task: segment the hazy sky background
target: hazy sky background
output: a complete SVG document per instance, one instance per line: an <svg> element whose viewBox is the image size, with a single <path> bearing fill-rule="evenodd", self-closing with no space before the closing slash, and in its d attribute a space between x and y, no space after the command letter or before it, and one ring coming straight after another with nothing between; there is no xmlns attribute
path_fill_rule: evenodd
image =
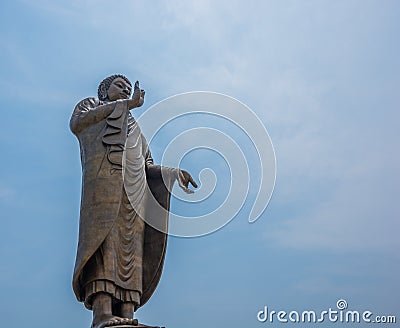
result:
<svg viewBox="0 0 400 328"><path fill-rule="evenodd" d="M250 207L248 203L232 222L218 232L196 239L170 238L164 273L156 293L138 315L141 322L173 328L291 326L287 323L259 323L255 315L266 305L272 310L325 310L336 307L337 299L346 299L351 310L369 310L376 315L396 315L399 322L400 266L399 179L400 65L400 3L396 1L147 1L93 1L14 0L0 2L0 45L2 60L0 66L1 124L0 201L2 222L0 288L1 326L19 327L23 324L44 328L90 327L91 315L73 296L71 281L76 249L81 181L78 143L68 128L69 118L76 103L83 98L96 95L98 82L110 74L123 73L133 81L137 79L146 90L146 102L138 115L160 100L178 93L201 90L225 93L247 104L266 125L275 148L277 160L277 183L271 202L262 217L254 225L247 222ZM196 175L204 167L218 167L223 187L226 168L213 153L201 153L185 162L186 168ZM152 151L159 162L162 149L156 145ZM171 205L179 209L179 201Z"/></svg>

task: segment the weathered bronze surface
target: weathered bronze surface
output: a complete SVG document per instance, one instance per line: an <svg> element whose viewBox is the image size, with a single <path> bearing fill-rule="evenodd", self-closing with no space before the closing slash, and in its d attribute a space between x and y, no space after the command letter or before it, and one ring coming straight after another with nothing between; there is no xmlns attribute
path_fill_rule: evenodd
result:
<svg viewBox="0 0 400 328"><path fill-rule="evenodd" d="M137 327L143 326L133 319L135 311L146 303L153 293L160 279L165 256L167 237L166 233L153 228L148 224L147 215L158 215L157 219L162 221L167 226L171 187L176 180L185 192L192 193L189 183L198 188L189 173L183 170L155 165L146 141L130 111L143 105L145 93L139 86L139 81L135 83L132 96L132 84L124 75L113 75L103 80L98 87L98 98L86 98L76 105L70 121L70 128L79 140L82 169L82 188L78 247L73 279L73 289L78 300L93 312L92 328L100 328L120 325ZM157 212L146 203L146 192L147 188L165 210ZM130 146L125 148L128 141Z"/></svg>

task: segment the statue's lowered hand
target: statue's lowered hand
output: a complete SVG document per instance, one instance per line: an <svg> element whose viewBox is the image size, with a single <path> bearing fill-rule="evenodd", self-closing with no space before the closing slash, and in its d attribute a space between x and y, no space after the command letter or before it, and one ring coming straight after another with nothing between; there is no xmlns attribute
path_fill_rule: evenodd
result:
<svg viewBox="0 0 400 328"><path fill-rule="evenodd" d="M194 193L194 190L190 189L189 188L189 183L195 188L199 187L198 186L197 183L196 183L188 172L184 170L177 169L177 173L178 177L177 178L179 186L187 193L190 194Z"/></svg>

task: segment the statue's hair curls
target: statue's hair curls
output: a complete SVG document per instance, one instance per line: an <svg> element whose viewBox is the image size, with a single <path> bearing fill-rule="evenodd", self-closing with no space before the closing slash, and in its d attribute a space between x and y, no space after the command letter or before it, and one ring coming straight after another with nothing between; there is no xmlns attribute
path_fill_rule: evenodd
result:
<svg viewBox="0 0 400 328"><path fill-rule="evenodd" d="M98 91L98 99L104 101L108 99L107 91L113 81L117 78L121 78L124 79L132 88L132 83L130 82L128 78L123 75L119 74L114 74L116 75L112 75L106 78L99 84Z"/></svg>

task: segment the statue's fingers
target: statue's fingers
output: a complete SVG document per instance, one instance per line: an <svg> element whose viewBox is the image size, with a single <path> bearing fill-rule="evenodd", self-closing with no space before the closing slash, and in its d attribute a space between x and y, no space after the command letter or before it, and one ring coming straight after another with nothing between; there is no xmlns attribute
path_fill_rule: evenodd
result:
<svg viewBox="0 0 400 328"><path fill-rule="evenodd" d="M196 189L198 186L197 184L193 179L189 174L189 181Z"/></svg>
<svg viewBox="0 0 400 328"><path fill-rule="evenodd" d="M181 189L185 191L185 192L189 194L194 193L194 191L188 188L188 181L187 181L184 179L178 179L178 183Z"/></svg>
<svg viewBox="0 0 400 328"><path fill-rule="evenodd" d="M139 81L136 81L134 87L136 88L134 89L139 88Z"/></svg>
<svg viewBox="0 0 400 328"><path fill-rule="evenodd" d="M189 181L187 177L186 176L184 180L183 181L183 185L184 183L185 187L188 187L189 185Z"/></svg>
<svg viewBox="0 0 400 328"><path fill-rule="evenodd" d="M184 191L188 194L193 194L194 192L194 191L188 188L185 188Z"/></svg>

